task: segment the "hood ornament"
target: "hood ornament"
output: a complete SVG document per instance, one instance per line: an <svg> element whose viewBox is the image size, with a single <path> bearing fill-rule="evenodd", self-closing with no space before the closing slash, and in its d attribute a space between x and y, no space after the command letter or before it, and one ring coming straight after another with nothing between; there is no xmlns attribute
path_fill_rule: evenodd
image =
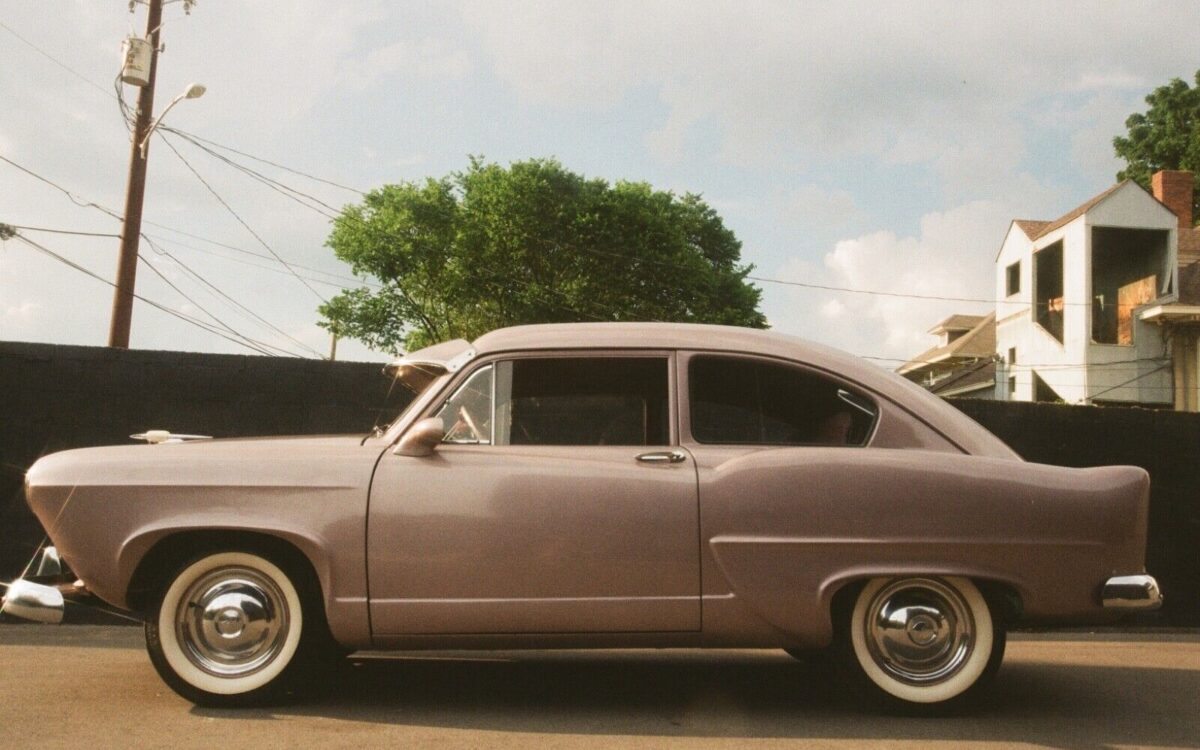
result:
<svg viewBox="0 0 1200 750"><path fill-rule="evenodd" d="M150 444L177 443L194 440L199 440L212 439L212 436L205 435L185 434L174 434L167 430L148 430L145 432L130 435L130 438L136 440L143 440Z"/></svg>

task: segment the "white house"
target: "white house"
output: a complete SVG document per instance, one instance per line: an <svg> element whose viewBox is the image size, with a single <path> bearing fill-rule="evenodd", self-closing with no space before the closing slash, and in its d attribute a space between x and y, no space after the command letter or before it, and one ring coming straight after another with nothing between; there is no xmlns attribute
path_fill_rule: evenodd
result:
<svg viewBox="0 0 1200 750"><path fill-rule="evenodd" d="M1191 252L1199 231L1191 227L1191 172L1160 172L1154 176L1155 196L1131 181L1119 183L1054 221L1013 220L996 259L996 308L997 398L1017 400L1060 400L1070 403L1114 403L1177 406L1172 345L1182 353L1181 324L1190 324L1193 367L1199 362L1194 345L1200 319L1200 307L1180 303L1180 262L1184 261L1186 282L1193 276ZM1181 258L1181 241L1187 253Z"/></svg>

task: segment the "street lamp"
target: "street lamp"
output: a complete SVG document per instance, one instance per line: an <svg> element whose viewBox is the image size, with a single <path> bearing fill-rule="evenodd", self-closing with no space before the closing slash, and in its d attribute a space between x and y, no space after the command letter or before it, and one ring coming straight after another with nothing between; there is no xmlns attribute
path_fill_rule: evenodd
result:
<svg viewBox="0 0 1200 750"><path fill-rule="evenodd" d="M193 99L201 97L206 91L206 86L192 82L184 92L175 97L152 123L146 133L139 146L143 159L146 159L146 152L150 138L167 114L176 104L185 99Z"/></svg>

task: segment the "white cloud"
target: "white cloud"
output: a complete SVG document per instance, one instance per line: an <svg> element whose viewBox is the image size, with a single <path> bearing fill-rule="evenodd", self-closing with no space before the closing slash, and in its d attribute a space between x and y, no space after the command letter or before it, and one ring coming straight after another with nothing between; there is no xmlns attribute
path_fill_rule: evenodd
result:
<svg viewBox="0 0 1200 750"><path fill-rule="evenodd" d="M1179 50L1195 47L1198 40L1193 10L1186 6L1107 6L1102 10L1028 2L994 5L947 2L918 4L890 14L874 3L848 2L829 5L783 2L717 4L683 1L648 3L623 0L602 4L464 2L463 17L477 29L498 77L524 100L569 108L615 106L633 91L655 91L667 112L646 138L651 153L667 162L677 162L688 148L688 133L701 122L714 124L721 135L716 157L740 165L778 164L780 160L845 154L898 155L920 145L908 158L921 163L967 160L972 166L1024 158L1026 149L1021 121L1042 97L1061 91L1112 89L1178 74ZM1128 61L1128 68L1113 68L1112 60Z"/></svg>
<svg viewBox="0 0 1200 750"><path fill-rule="evenodd" d="M993 271L992 261L1014 209L994 201L977 201L943 212L932 212L922 217L917 236L900 236L888 231L879 231L839 241L824 257L822 269L793 258L779 273L785 279L850 289L969 299L992 299ZM776 320L787 321L784 330L820 340L859 354L905 359L935 344L926 331L944 317L956 313L984 314L994 308L992 304L800 289L792 292ZM836 320L841 324L831 330L821 321ZM813 309L819 312L820 320L808 313Z"/></svg>
<svg viewBox="0 0 1200 750"><path fill-rule="evenodd" d="M1113 92L1103 92L1089 99L1078 111L1078 124L1070 133L1070 145L1072 160L1082 175L1097 186L1097 192L1114 181L1116 172L1126 164L1115 155L1112 143L1114 135L1126 133L1124 122L1131 113L1145 109L1141 95L1120 96Z"/></svg>
<svg viewBox="0 0 1200 750"><path fill-rule="evenodd" d="M1116 71L1107 73L1084 73L1067 88L1073 91L1092 91L1104 89L1143 89L1147 86L1145 79L1140 76L1130 74L1123 71Z"/></svg>
<svg viewBox="0 0 1200 750"><path fill-rule="evenodd" d="M14 305L9 305L4 308L4 317L6 321L10 321L18 323L26 323L33 320L42 309L42 304L31 300L26 300Z"/></svg>
<svg viewBox="0 0 1200 750"><path fill-rule="evenodd" d="M452 46L443 40L432 38L426 38L414 43L404 40L396 41L375 49L364 55L342 60L339 76L342 84L356 91L367 91L388 77L399 76L408 78L441 81L460 80L468 75L473 68L467 51Z"/></svg>
<svg viewBox="0 0 1200 750"><path fill-rule="evenodd" d="M791 191L786 195L784 213L804 223L824 229L840 229L863 220L865 216L850 193L843 189L826 189L813 184L806 184Z"/></svg>

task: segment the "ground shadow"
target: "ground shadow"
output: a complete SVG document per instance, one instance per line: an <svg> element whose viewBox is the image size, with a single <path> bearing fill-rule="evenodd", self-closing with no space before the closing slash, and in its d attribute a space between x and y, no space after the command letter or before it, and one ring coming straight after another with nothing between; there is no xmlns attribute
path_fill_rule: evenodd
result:
<svg viewBox="0 0 1200 750"><path fill-rule="evenodd" d="M778 652L606 652L586 653L541 652L528 654L419 656L352 659L319 689L304 691L293 705L247 711L195 710L199 715L254 719L313 716L401 725L520 732L651 736L889 740L1007 741L1066 748L1107 748L1115 745L1200 747L1200 670L1077 666L1022 662L1007 664L983 702L966 715L935 718L919 718L879 713L845 690L837 689L834 671L822 662L797 663Z"/></svg>

